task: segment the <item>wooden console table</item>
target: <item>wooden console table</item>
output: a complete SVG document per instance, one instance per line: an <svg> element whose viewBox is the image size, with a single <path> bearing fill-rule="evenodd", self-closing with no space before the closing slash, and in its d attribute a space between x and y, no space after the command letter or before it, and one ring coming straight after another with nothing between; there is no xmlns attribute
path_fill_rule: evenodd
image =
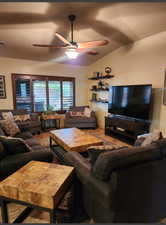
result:
<svg viewBox="0 0 166 225"><path fill-rule="evenodd" d="M20 169L8 177L0 183L0 198L2 217L2 223L9 223L8 217L7 204L11 202L27 206L27 208L17 217L13 223L19 223L23 222L33 209L37 209L46 211L50 213L50 222L55 224L56 220L56 215L57 209L61 201L68 189L72 182L74 167L66 166L50 163L34 161L31 161Z"/></svg>
<svg viewBox="0 0 166 225"><path fill-rule="evenodd" d="M45 126L45 121L51 120L55 120L58 121L58 125L59 126L55 127L59 129L64 127L64 124L65 114L51 114L49 115L43 115L41 116L41 120L43 124L43 128L46 129Z"/></svg>

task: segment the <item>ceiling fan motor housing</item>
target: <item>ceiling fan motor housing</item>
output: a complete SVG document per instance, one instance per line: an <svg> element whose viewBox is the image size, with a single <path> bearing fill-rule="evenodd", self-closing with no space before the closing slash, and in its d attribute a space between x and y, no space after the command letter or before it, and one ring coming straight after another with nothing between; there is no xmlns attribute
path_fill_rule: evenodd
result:
<svg viewBox="0 0 166 225"><path fill-rule="evenodd" d="M76 18L76 16L72 14L68 16L69 19L72 23Z"/></svg>

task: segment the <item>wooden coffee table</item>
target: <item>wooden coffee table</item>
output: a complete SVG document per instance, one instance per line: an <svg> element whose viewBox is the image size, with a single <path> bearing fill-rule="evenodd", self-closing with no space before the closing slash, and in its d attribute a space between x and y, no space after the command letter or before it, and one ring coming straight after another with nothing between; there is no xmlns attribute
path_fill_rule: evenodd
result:
<svg viewBox="0 0 166 225"><path fill-rule="evenodd" d="M61 200L64 196L67 191L70 184L72 180L74 169L73 167L59 165L57 164L43 162L31 161L23 167L8 177L0 183L0 196L2 216L2 223L8 223L7 203L12 202L19 204L28 206L16 219L13 223L18 223L23 221L29 214L35 208L46 211L50 213L50 222L55 224L56 220L56 211L59 204Z"/></svg>
<svg viewBox="0 0 166 225"><path fill-rule="evenodd" d="M99 139L80 130L76 128L63 128L65 129L53 130L55 131L50 131L50 147L52 147L52 141L53 141L57 144L62 147L67 151L85 152L87 147L94 145L101 145L103 142Z"/></svg>

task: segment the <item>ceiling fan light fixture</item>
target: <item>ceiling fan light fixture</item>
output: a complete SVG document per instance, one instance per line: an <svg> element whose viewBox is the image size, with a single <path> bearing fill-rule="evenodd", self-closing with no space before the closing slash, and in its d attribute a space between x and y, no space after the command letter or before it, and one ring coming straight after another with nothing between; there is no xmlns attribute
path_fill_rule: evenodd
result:
<svg viewBox="0 0 166 225"><path fill-rule="evenodd" d="M75 52L75 49L68 49L65 53L68 57L68 58L72 59L76 59L79 54L76 50Z"/></svg>

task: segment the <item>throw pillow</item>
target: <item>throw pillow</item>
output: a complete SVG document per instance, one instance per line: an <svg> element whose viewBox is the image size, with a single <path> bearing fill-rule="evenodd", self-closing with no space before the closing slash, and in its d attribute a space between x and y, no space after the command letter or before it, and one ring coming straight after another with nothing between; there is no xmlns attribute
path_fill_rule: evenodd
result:
<svg viewBox="0 0 166 225"><path fill-rule="evenodd" d="M7 135L11 136L15 136L16 134L20 132L20 130L17 124L12 120L7 119L9 120L4 120L0 121L2 127Z"/></svg>
<svg viewBox="0 0 166 225"><path fill-rule="evenodd" d="M112 151L112 150L119 149L120 147L120 146L112 144L113 145L109 144L111 145L105 145L95 146L91 146L87 148L88 153L90 160L90 162L92 165L93 166L97 159L100 154L105 152Z"/></svg>
<svg viewBox="0 0 166 225"><path fill-rule="evenodd" d="M21 115L16 115L14 116L14 120L17 121L21 122L24 121L31 120L30 115L28 114L25 114Z"/></svg>
<svg viewBox="0 0 166 225"><path fill-rule="evenodd" d="M7 155L5 151L5 149L2 143L0 141L0 160L1 160Z"/></svg>
<svg viewBox="0 0 166 225"><path fill-rule="evenodd" d="M152 134L151 132L150 134L145 136L145 140L142 142L141 146L146 146L152 143L153 142L154 142L162 138L163 138L162 133L161 132L156 130L156 132L155 130Z"/></svg>
<svg viewBox="0 0 166 225"><path fill-rule="evenodd" d="M80 112L70 111L70 116L75 117L77 117L84 116L84 112Z"/></svg>
<svg viewBox="0 0 166 225"><path fill-rule="evenodd" d="M91 110L89 108L85 107L84 112L84 116L89 117L91 117Z"/></svg>
<svg viewBox="0 0 166 225"><path fill-rule="evenodd" d="M2 112L2 116L4 120L9 120L7 119L14 120L12 112Z"/></svg>
<svg viewBox="0 0 166 225"><path fill-rule="evenodd" d="M20 138L8 137L4 136L0 136L0 141L3 145L7 153L7 154L12 155L22 153L30 152L31 150L31 148L26 144L24 140Z"/></svg>

